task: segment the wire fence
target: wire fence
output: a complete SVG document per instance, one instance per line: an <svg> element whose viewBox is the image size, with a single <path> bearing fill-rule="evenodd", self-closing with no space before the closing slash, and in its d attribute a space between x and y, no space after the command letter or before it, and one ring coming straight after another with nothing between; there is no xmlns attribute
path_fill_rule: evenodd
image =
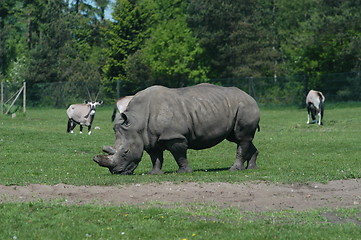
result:
<svg viewBox="0 0 361 240"><path fill-rule="evenodd" d="M303 105L306 94L311 89L322 91L326 98L326 102L334 102L361 101L361 72L351 72L349 73L327 74L316 76L305 76L301 75L297 76L265 78L243 78L221 79L211 79L206 82L224 86L234 86L243 90L252 96L261 104ZM56 82L34 83L27 82L27 106L34 107L51 107L64 108L73 103L78 103L95 98L98 93L98 100L104 100L106 104L113 104L118 97L135 94L134 92L126 91L119 87L121 84L114 83L113 90L109 96L109 91L105 92L103 87L100 83L89 84L89 82ZM3 92L1 96L6 106L6 101L24 84L20 82L3 82ZM16 108L22 108L22 101L21 97L14 106Z"/></svg>

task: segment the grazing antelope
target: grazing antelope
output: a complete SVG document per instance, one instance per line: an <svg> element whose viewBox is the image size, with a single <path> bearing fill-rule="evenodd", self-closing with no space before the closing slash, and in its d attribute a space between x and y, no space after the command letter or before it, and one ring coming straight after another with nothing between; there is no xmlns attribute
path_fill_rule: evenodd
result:
<svg viewBox="0 0 361 240"><path fill-rule="evenodd" d="M325 98L321 91L310 90L306 98L306 104L307 108L308 116L307 124L313 123L317 123L320 125L324 124L322 122L324 111L324 104ZM316 113L318 116L318 122L316 119ZM312 118L312 122L310 122L310 117Z"/></svg>
<svg viewBox="0 0 361 240"><path fill-rule="evenodd" d="M95 114L97 105L101 105L104 101L98 101L100 102L94 101L85 101L84 104L71 104L67 110L68 121L67 132L73 133L73 130L78 123L80 126L80 133L82 133L83 127L84 125L89 127L88 128L88 135L92 134L91 133L91 126L94 119Z"/></svg>
<svg viewBox="0 0 361 240"><path fill-rule="evenodd" d="M116 118L117 120L117 122L120 118L120 114L124 112L129 103L133 98L135 96L124 96L126 97L119 98L116 103L114 107L114 108L112 116L112 120L113 122Z"/></svg>

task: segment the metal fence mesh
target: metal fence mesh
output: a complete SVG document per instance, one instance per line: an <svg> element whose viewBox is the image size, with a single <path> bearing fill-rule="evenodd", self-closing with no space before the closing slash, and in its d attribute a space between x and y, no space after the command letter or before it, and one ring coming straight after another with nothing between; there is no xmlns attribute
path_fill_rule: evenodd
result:
<svg viewBox="0 0 361 240"><path fill-rule="evenodd" d="M261 104L275 104L298 105L303 105L305 96L310 89L322 91L326 98L326 102L355 101L361 101L361 72L349 72L351 73L327 74L311 77L309 76L295 76L271 78L243 78L221 79L211 79L207 82L224 86L234 86L243 90L252 96ZM104 100L106 104L113 104L118 97L135 94L132 92L127 92L122 89L117 88L117 83L114 83L114 91L109 97L109 93L103 93L101 84L97 83L80 82L57 82L35 83L27 83L27 106L41 107L45 106L50 107L64 108L73 103L79 103L90 98L94 99L98 93L98 100ZM3 89L2 98L5 104L10 104L6 102L22 85L21 81L13 83L3 82ZM22 106L22 95L15 105L15 107Z"/></svg>

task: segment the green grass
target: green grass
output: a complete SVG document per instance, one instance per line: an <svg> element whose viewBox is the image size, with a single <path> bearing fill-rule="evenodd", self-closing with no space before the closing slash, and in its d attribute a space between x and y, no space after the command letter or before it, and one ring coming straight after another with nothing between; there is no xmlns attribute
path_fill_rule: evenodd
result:
<svg viewBox="0 0 361 240"><path fill-rule="evenodd" d="M94 129L92 135L78 134L78 126L74 135L66 133L67 118L64 109L29 109L25 117L21 113L14 119L8 116L0 116L0 145L1 173L0 184L11 185L21 185L31 183L42 183L51 184L62 183L80 185L113 185L117 184L173 181L177 182L186 181L209 182L215 181L228 182L238 182L256 180L264 180L272 182L325 182L338 179L361 178L361 165L359 160L361 141L361 105L353 106L331 106L326 110L324 126L312 125L306 125L306 110L288 107L284 108L267 108L261 109L261 131L256 133L254 143L259 150L258 169L234 172L226 171L234 163L236 146L226 141L212 148L199 151L189 151L188 156L190 164L194 171L190 174L176 174L177 166L169 152L165 152L164 169L167 173L162 176L154 176L146 174L151 168L150 158L146 153L133 176L125 176L111 175L107 168L102 168L92 161L93 156L101 153L101 146L114 144L114 136L110 119L112 111L111 107L100 107L97 112L93 126L99 126L100 130Z"/></svg>
<svg viewBox="0 0 361 240"><path fill-rule="evenodd" d="M65 206L58 203L46 203L37 202L33 203L12 203L0 205L0 216L2 220L0 231L1 239L302 239L359 239L360 233L360 217L361 211L356 209L339 210L335 211L321 210L304 212L284 211L280 212L242 213L235 209L222 209L212 206L192 205L180 208L176 207L168 209L152 206L141 208L126 206L119 207L111 206L106 207L93 205L79 206ZM333 220L337 218L337 223Z"/></svg>
<svg viewBox="0 0 361 240"><path fill-rule="evenodd" d="M189 160L194 172L189 174L176 174L177 166L170 154L166 151L164 167L166 174L154 176L145 174L152 168L149 158L145 153L144 158L132 176L111 175L106 168L102 168L92 161L93 156L101 153L102 145L113 145L114 136L110 119L112 107L99 107L93 126L99 126L91 136L77 134L66 134L67 119L64 109L28 109L27 115L20 114L14 119L8 116L0 116L0 184L9 185L23 185L31 183L56 184L61 183L79 185L111 185L170 181L177 182L228 182L261 181L290 183L323 182L340 179L361 178L360 150L361 140L361 104L331 105L326 108L324 126L306 125L306 110L289 107L261 107L261 131L256 133L254 142L260 153L258 159L258 169L234 172L227 171L235 159L235 145L225 141L213 148L200 151L189 151ZM148 203L142 206L132 206L64 205L64 201L60 199L53 202L0 203L0 239L359 239L360 233L361 211L358 207L351 209L321 209L303 212L291 211L261 212L242 212L236 208L220 208L209 205L164 206Z"/></svg>

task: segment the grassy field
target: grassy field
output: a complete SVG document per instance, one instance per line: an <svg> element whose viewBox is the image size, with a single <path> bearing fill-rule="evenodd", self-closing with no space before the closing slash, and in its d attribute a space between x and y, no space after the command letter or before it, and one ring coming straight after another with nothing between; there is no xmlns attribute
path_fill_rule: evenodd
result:
<svg viewBox="0 0 361 240"><path fill-rule="evenodd" d="M25 203L21 204L0 204L1 227L0 232L1 239L122 239L232 239L298 239L302 240L341 239L360 239L360 226L350 223L330 223L326 217L332 215L339 219L359 219L361 210L349 209L329 211L329 210L301 212L290 211L255 213L242 213L235 209L222 209L212 206L192 206L188 208L163 208L150 206L141 209L129 206L120 207L87 205L83 206L64 206L54 203Z"/></svg>
<svg viewBox="0 0 361 240"><path fill-rule="evenodd" d="M269 108L261 109L261 131L256 133L254 143L260 153L258 159L259 169L240 172L231 172L227 171L235 159L236 145L225 141L210 149L195 151L190 150L188 156L190 164L195 173L190 174L176 174L177 166L175 161L169 153L165 153L164 169L167 173L162 176L153 176L145 174L152 168L149 158L146 153L133 176L125 176L111 175L107 169L99 167L92 159L94 155L100 154L103 145L114 145L114 135L110 119L112 110L110 107L100 107L97 112L93 126L101 129L94 129L91 137L86 134L79 135L77 126L75 135L66 133L67 118L64 109L29 109L25 117L21 115L13 119L8 116L0 116L0 157L2 165L0 184L7 185L21 185L31 183L40 183L51 184L62 183L80 185L108 185L143 182L176 181L193 181L208 182L212 181L233 182L256 180L266 180L272 182L306 182L313 181L324 182L336 179L361 178L360 150L361 140L361 104L349 107L333 105L326 109L324 126L306 124L306 113L304 109L290 108Z"/></svg>
<svg viewBox="0 0 361 240"><path fill-rule="evenodd" d="M261 107L261 131L256 133L254 143L260 153L258 159L258 169L235 172L226 171L234 162L236 146L226 141L210 149L199 151L189 151L189 162L194 171L190 174L176 174L177 165L169 153L165 154L164 170L167 174L155 176L146 174L151 168L149 157L145 154L134 175L130 176L111 175L106 168L101 168L91 160L93 156L101 153L102 145L112 145L114 141L111 119L112 107L99 107L92 128L97 127L91 136L78 134L78 127L75 134L66 133L67 118L64 109L29 109L25 116L19 112L17 117L0 116L0 185L25 185L30 183L53 184L61 183L79 185L111 185L170 181L177 182L191 181L200 182L238 182L259 180L285 183L324 182L340 179L361 178L360 148L361 142L361 104L326 105L324 126L306 125L306 110L293 107ZM56 202L12 203L0 204L0 239L142 239L146 238L161 239L295 239L359 239L361 232L359 225L350 223L344 224L326 222L323 215L332 213L338 216L352 217L361 222L360 209L319 210L303 212L289 211L258 213L241 213L235 209L220 209L210 206L176 207L171 209L148 205L142 208L126 206L118 207L89 205L81 206L65 206Z"/></svg>

